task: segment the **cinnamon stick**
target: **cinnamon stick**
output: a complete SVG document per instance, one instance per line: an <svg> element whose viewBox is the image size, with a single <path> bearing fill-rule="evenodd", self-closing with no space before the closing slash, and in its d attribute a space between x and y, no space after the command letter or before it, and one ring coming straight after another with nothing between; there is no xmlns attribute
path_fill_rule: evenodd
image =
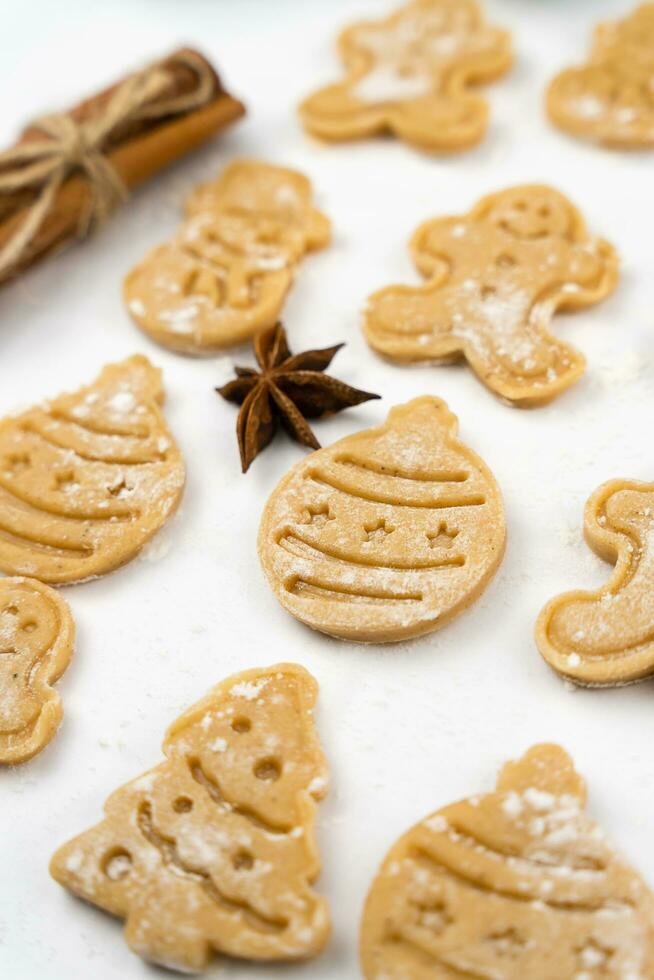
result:
<svg viewBox="0 0 654 980"><path fill-rule="evenodd" d="M194 148L245 113L243 104L227 92L211 64L194 50L183 48L164 59L156 66L165 72L164 84L151 99L145 101L137 117L129 117L112 128L99 148L104 158L125 187L131 189ZM27 247L9 269L0 269L0 284L19 273L47 254L80 236L80 225L92 205L94 187L83 169L73 168L59 188L49 209ZM43 187L36 185L0 191L0 252L18 231L38 199ZM122 79L99 93L81 102L66 113L76 124L92 123L101 117L126 79ZM198 84L198 73L191 67L195 63L203 68L206 94L201 103L189 109L175 110L175 103L192 94ZM23 132L16 146L20 147L45 138L38 125L30 125ZM156 113L169 105L173 108L162 116ZM4 172L0 155L0 178Z"/></svg>

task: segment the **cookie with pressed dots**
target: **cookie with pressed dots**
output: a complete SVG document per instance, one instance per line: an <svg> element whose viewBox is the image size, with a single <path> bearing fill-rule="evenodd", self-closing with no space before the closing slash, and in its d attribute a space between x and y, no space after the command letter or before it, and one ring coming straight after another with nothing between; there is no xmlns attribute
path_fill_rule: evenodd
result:
<svg viewBox="0 0 654 980"><path fill-rule="evenodd" d="M126 921L125 938L131 950L147 960L185 973L204 971L214 953L250 960L295 960L317 955L328 939L330 926L327 902L311 887L321 870L315 835L316 804L327 792L328 772L312 718L318 685L304 669L291 663L239 673L224 681L171 725L163 742L165 761L113 793L106 803L104 820L58 849L51 862L52 877L76 895Z"/></svg>

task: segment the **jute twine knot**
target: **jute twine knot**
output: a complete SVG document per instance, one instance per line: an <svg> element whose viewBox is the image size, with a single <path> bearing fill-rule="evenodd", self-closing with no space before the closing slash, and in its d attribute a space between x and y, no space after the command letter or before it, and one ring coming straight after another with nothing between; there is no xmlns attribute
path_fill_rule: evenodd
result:
<svg viewBox="0 0 654 980"><path fill-rule="evenodd" d="M78 123L70 114L54 114L37 119L30 128L38 130L47 138L26 141L0 154L0 195L22 190L36 190L37 195L22 221L0 251L0 280L28 255L31 246L52 208L60 188L73 171L78 171L86 177L90 191L89 202L77 225L76 237L86 237L91 227L102 223L116 207L128 198L128 189L104 153L104 147L114 132L126 123L185 113L208 103L215 93L215 78L207 63L191 51L176 55L176 62L192 69L197 77L197 84L190 93L153 103L171 86L170 72L160 61L131 76L118 86L102 110L94 118Z"/></svg>

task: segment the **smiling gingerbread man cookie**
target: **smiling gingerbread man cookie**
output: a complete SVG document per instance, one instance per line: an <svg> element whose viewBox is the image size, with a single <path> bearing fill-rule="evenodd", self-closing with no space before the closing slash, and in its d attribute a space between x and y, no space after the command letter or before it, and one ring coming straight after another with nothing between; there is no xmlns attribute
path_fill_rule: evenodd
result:
<svg viewBox="0 0 654 980"><path fill-rule="evenodd" d="M217 180L197 188L187 203L187 219L171 242L155 248L128 275L123 286L126 306L138 325L156 341L180 353L208 354L243 341L277 321L300 259L309 251L323 248L330 239L330 223L326 217L312 206L312 187L307 178L297 172L250 159L232 162Z"/></svg>
<svg viewBox="0 0 654 980"><path fill-rule="evenodd" d="M354 139L389 132L424 149L435 151L457 151L477 143L484 136L488 121L487 102L473 91L475 85L493 80L505 73L512 64L510 36L507 32L486 24L479 7L474 0L413 0L383 21L358 23L345 30L339 38L339 50L347 72L345 81L323 88L304 101L300 107L300 115L308 131L321 138L334 141Z"/></svg>
<svg viewBox="0 0 654 980"><path fill-rule="evenodd" d="M552 121L560 128L580 138L595 141L611 147L637 149L654 147L654 2L639 7L624 20L600 24L596 30L593 47L588 62L583 66L570 68L557 75L550 85L547 95L547 111Z"/></svg>
<svg viewBox="0 0 654 980"><path fill-rule="evenodd" d="M594 592L576 591L561 595L550 601L540 614L536 627L536 642L543 657L559 674L583 686L617 686L642 680L654 674L654 484L615 479L603 485L591 496L586 506L584 532L589 545L602 558L615 564L615 570L605 586Z"/></svg>
<svg viewBox="0 0 654 980"><path fill-rule="evenodd" d="M0 764L18 764L28 760L40 752L55 735L63 716L61 699L51 686L65 671L73 654L74 638L74 623L67 603L51 588L33 579L17 577L0 579Z"/></svg>
<svg viewBox="0 0 654 980"><path fill-rule="evenodd" d="M364 313L363 329L369 344L379 353L399 362L446 362L463 357L484 384L502 398L516 405L531 405L549 401L578 379L585 367L585 359L578 351L554 337L548 327L556 311L581 309L602 300L614 289L618 278L618 258L611 244L588 235L582 216L562 194L546 186L533 185L513 188L483 198L467 215L432 220L419 227L410 242L414 262L429 282L420 287L392 286L373 294Z"/></svg>

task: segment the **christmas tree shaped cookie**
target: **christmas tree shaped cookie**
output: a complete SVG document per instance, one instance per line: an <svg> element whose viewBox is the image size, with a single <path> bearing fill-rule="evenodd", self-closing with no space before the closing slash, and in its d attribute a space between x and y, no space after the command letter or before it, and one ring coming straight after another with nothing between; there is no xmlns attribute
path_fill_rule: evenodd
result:
<svg viewBox="0 0 654 980"><path fill-rule="evenodd" d="M654 2L640 6L624 20L600 24L595 31L594 43L587 64L567 69L554 78L547 92L547 111L552 121L560 128L580 138L591 140L613 147L632 149L650 148L654 146Z"/></svg>
<svg viewBox="0 0 654 980"><path fill-rule="evenodd" d="M431 151L458 151L476 143L484 136L488 121L488 104L473 89L481 83L492 81L509 70L512 60L510 36L506 31L487 25L476 0L413 0L382 21L353 24L341 34L338 47L347 72L345 80L322 89L310 96L300 107L300 115L308 131L326 140L348 140L389 132L408 142Z"/></svg>
<svg viewBox="0 0 654 980"><path fill-rule="evenodd" d="M393 641L422 634L438 628L475 600L488 584L503 557L505 530L502 500L495 479L482 460L456 438L458 422L441 399L425 396L391 410L385 425L350 436L305 458L292 469L272 493L263 514L259 535L259 554L270 583L281 604L301 621L332 636L368 642Z"/></svg>
<svg viewBox="0 0 654 980"><path fill-rule="evenodd" d="M631 683L654 675L654 484L614 479L600 487L589 499L585 511L584 532L589 545L603 559L615 564L615 571L605 586L594 592L575 591L553 598L541 612L536 625L536 642L543 657L559 674L583 686L616 686Z"/></svg>
<svg viewBox="0 0 654 980"><path fill-rule="evenodd" d="M74 647L74 623L67 604L53 589L35 580L20 578L2 578L0 582L0 764L15 764L25 762L40 752L54 736L61 722L63 712L60 698L50 685L58 680L68 666Z"/></svg>
<svg viewBox="0 0 654 980"><path fill-rule="evenodd" d="M598 827L585 813L586 789L565 751L556 745L538 745L520 760L503 767L495 792L446 806L413 827L391 848L368 894L361 928L361 960L365 980L426 980L464 978L491 980L642 980L654 976L654 896L639 875L615 852Z"/></svg>
<svg viewBox="0 0 654 980"><path fill-rule="evenodd" d="M197 188L187 203L187 219L171 242L156 248L126 276L124 291L126 305L138 325L158 342L181 353L206 354L240 342L277 322L298 263L308 251L325 247L330 240L330 223L324 215L313 207L311 182L300 173L254 160L242 160L231 163L216 181Z"/></svg>
<svg viewBox="0 0 654 980"><path fill-rule="evenodd" d="M58 850L51 863L51 875L72 892L126 921L125 936L131 949L146 959L187 973L205 969L213 952L256 960L288 960L316 955L329 937L328 904L311 887L320 870L314 830L316 802L327 793L327 770L312 718L318 685L300 666L284 664L245 672L223 682L170 726L162 747L167 760L114 793L105 804L105 819Z"/></svg>
<svg viewBox="0 0 654 980"><path fill-rule="evenodd" d="M72 394L66 394L0 421L0 569L7 573L33 576L48 583L59 584L81 581L110 571L131 560L174 512L183 492L185 475L180 453L168 430L160 408L163 398L161 374L144 356L136 355L122 362L105 367L94 383Z"/></svg>
<svg viewBox="0 0 654 980"><path fill-rule="evenodd" d="M481 381L496 394L514 405L533 405L551 400L578 379L586 366L582 354L553 336L548 327L556 311L580 309L601 301L616 287L619 260L609 243L589 236L581 214L563 195L549 187L535 186L516 187L485 197L466 215L432 220L417 228L410 245L416 266L428 280L422 287L392 286L373 294L364 313L363 330L370 345L382 355L400 362L448 362L463 357Z"/></svg>

